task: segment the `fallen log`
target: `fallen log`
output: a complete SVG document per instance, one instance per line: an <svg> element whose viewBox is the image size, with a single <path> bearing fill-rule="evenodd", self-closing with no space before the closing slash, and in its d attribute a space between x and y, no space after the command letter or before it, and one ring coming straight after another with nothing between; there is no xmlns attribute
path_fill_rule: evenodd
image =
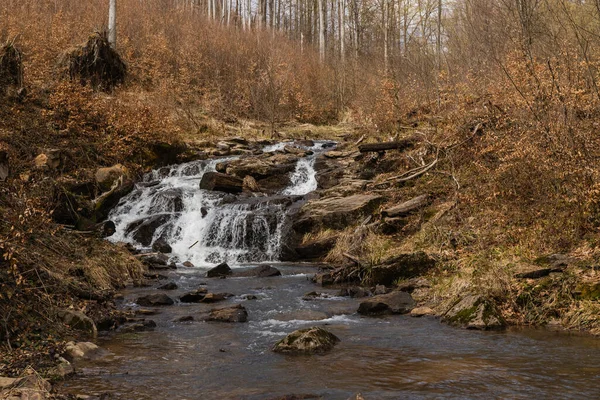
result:
<svg viewBox="0 0 600 400"><path fill-rule="evenodd" d="M398 205L382 211L382 216L387 217L394 217L405 216L425 206L428 202L429 198L427 194L424 194L411 199Z"/></svg>
<svg viewBox="0 0 600 400"><path fill-rule="evenodd" d="M243 190L243 180L237 177L217 172L206 172L203 176L200 185L200 189L220 191L228 193L241 193Z"/></svg>
<svg viewBox="0 0 600 400"><path fill-rule="evenodd" d="M387 142L379 143L363 144L359 146L359 150L361 153L372 152L377 152L391 150L403 150L407 149L411 147L421 139L417 137L410 137L402 140Z"/></svg>

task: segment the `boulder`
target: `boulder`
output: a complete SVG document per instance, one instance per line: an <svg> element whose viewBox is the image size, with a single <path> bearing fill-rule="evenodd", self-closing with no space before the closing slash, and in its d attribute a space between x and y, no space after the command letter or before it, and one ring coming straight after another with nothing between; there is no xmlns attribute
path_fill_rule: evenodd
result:
<svg viewBox="0 0 600 400"><path fill-rule="evenodd" d="M390 293L374 296L360 303L358 310L358 314L369 315L398 314L403 314L408 313L415 307L415 303L410 294L405 292L398 291L394 291Z"/></svg>
<svg viewBox="0 0 600 400"><path fill-rule="evenodd" d="M365 194L358 194L346 197L333 197L310 201L302 207L298 216L293 225L293 229L300 234L306 233L326 227L330 229L343 229L358 222L367 215L371 215L383 200L381 196Z"/></svg>
<svg viewBox="0 0 600 400"><path fill-rule="evenodd" d="M286 153L295 155L299 157L305 157L313 154L313 152L309 150L308 151L297 147L291 146L285 146L283 150Z"/></svg>
<svg viewBox="0 0 600 400"><path fill-rule="evenodd" d="M354 287L350 287L342 289L341 289L338 295L341 296L347 296L353 298L361 298L370 296L371 294L369 290L365 288L356 286L352 286Z"/></svg>
<svg viewBox="0 0 600 400"><path fill-rule="evenodd" d="M151 320L145 320L141 320L141 321L121 327L119 330L120 333L131 333L148 331L152 331L157 325L155 321Z"/></svg>
<svg viewBox="0 0 600 400"><path fill-rule="evenodd" d="M323 272L325 273L317 273L312 279L315 283L321 286L326 286L331 285L335 282L334 281L332 274L328 272Z"/></svg>
<svg viewBox="0 0 600 400"><path fill-rule="evenodd" d="M180 297L180 301L184 303L197 303L202 301L206 295L207 293L207 289L205 288L200 288L193 291L186 293Z"/></svg>
<svg viewBox="0 0 600 400"><path fill-rule="evenodd" d="M212 309L207 319L208 321L229 322L247 322L248 314L245 308L241 304L237 304L237 305L229 307L218 309Z"/></svg>
<svg viewBox="0 0 600 400"><path fill-rule="evenodd" d="M162 238L158 238L152 245L152 249L157 252L164 253L171 253L172 251L172 247L167 243L166 239Z"/></svg>
<svg viewBox="0 0 600 400"><path fill-rule="evenodd" d="M43 378L29 367L25 371L28 375L18 378L12 378L0 377L0 398L10 400L43 400L53 398L50 393L52 386L47 380Z"/></svg>
<svg viewBox="0 0 600 400"><path fill-rule="evenodd" d="M258 184L255 179L252 176L248 175L243 179L243 189L250 192L261 192L261 190Z"/></svg>
<svg viewBox="0 0 600 400"><path fill-rule="evenodd" d="M313 147L315 146L315 142L312 140L308 139L305 139L301 140L296 140L294 143L295 146L308 147Z"/></svg>
<svg viewBox="0 0 600 400"><path fill-rule="evenodd" d="M434 315L435 313L431 308L424 306L420 307L417 307L412 310L411 309L410 315L413 317L419 317L431 315Z"/></svg>
<svg viewBox="0 0 600 400"><path fill-rule="evenodd" d="M185 267L190 268L194 268L195 266L192 262L188 261L185 261L182 265Z"/></svg>
<svg viewBox="0 0 600 400"><path fill-rule="evenodd" d="M243 179L235 176L230 175L217 172L206 172L203 176L200 183L200 189L208 190L213 191L219 191L227 193L241 193L243 190Z"/></svg>
<svg viewBox="0 0 600 400"><path fill-rule="evenodd" d="M151 217L138 220L131 223L126 229L126 234L129 234L133 232L132 238L143 246L150 246L152 242L155 231L161 226L168 222L172 218L171 214L162 213L164 214L158 214Z"/></svg>
<svg viewBox="0 0 600 400"><path fill-rule="evenodd" d="M107 217L109 213L119 202L121 198L129 194L134 189L135 185L133 181L128 179L119 179L118 184L116 184L108 191L104 193L92 201L94 216L93 214L94 221L101 221Z"/></svg>
<svg viewBox="0 0 600 400"><path fill-rule="evenodd" d="M194 317L192 316L183 316L174 320L174 322L190 322L194 321Z"/></svg>
<svg viewBox="0 0 600 400"><path fill-rule="evenodd" d="M72 362L76 362L82 360L88 360L97 359L103 357L109 353L105 350L101 349L100 347L93 343L89 342L75 342L71 341L66 344L65 349L63 356L64 357Z"/></svg>
<svg viewBox="0 0 600 400"><path fill-rule="evenodd" d="M176 283L172 282L169 282L159 287L156 289L163 290L174 290L178 289L178 287Z"/></svg>
<svg viewBox="0 0 600 400"><path fill-rule="evenodd" d="M312 327L310 328L297 330L291 333L281 340L276 343L272 349L275 352L294 355L307 354L323 354L333 349L333 348L340 340L337 336L319 327Z"/></svg>
<svg viewBox="0 0 600 400"><path fill-rule="evenodd" d="M232 294L228 293L206 293L206 294L200 301L200 302L205 303L213 303L225 300L228 298L233 296Z"/></svg>
<svg viewBox="0 0 600 400"><path fill-rule="evenodd" d="M336 243L338 238L337 236L336 236L312 240L295 247L295 251L298 255L300 259L312 260L319 259L326 256L330 250L334 247Z"/></svg>
<svg viewBox="0 0 600 400"><path fill-rule="evenodd" d="M97 337L97 328L95 324L92 319L88 317L84 314L80 312L72 310L63 309L57 312L57 316L63 323L67 325L72 329L80 331L85 333L93 337Z"/></svg>
<svg viewBox="0 0 600 400"><path fill-rule="evenodd" d="M97 169L95 176L95 180L98 185L102 191L107 191L111 189L118 181L128 177L129 175L127 168L120 164L117 164L110 167L106 167Z"/></svg>
<svg viewBox="0 0 600 400"><path fill-rule="evenodd" d="M146 307L153 306L166 306L174 304L174 300L165 294L161 293L157 293L139 297L135 302L140 306Z"/></svg>
<svg viewBox="0 0 600 400"><path fill-rule="evenodd" d="M429 196L426 194L424 194L411 199L407 201L382 211L382 216L391 218L398 217L406 216L420 209L428 204L429 200Z"/></svg>
<svg viewBox="0 0 600 400"><path fill-rule="evenodd" d="M227 263L222 263L207 271L206 276L210 278L215 277L222 277L233 274L232 273L232 271L230 267L229 267Z"/></svg>
<svg viewBox="0 0 600 400"><path fill-rule="evenodd" d="M413 278L425 274L435 267L436 263L434 259L424 252L420 251L419 252L402 254L393 257L386 260L380 265L376 266L371 269L371 273L370 280L372 284L380 284L390 286L399 280Z"/></svg>
<svg viewBox="0 0 600 400"><path fill-rule="evenodd" d="M455 302L442 316L442 321L450 325L462 327L468 329L488 330L501 329L505 327L505 322L492 300L480 295L468 295Z"/></svg>
<svg viewBox="0 0 600 400"><path fill-rule="evenodd" d="M281 272L276 268L269 265L262 265L257 267L235 274L235 276L246 277L266 277L281 276Z"/></svg>
<svg viewBox="0 0 600 400"><path fill-rule="evenodd" d="M69 361L62 357L58 357L58 364L51 368L46 374L47 377L51 377L54 380L62 380L70 376L75 374L75 370L73 366Z"/></svg>

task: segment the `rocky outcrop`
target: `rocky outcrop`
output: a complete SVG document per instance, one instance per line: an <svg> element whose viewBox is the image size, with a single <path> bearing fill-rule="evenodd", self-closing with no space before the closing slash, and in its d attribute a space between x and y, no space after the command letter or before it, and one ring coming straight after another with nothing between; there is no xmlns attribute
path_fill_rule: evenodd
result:
<svg viewBox="0 0 600 400"><path fill-rule="evenodd" d="M435 267L436 261L427 254L423 252L415 252L398 255L386 260L380 265L376 266L371 269L370 280L371 284L380 284L390 286L402 279L410 279L425 274Z"/></svg>
<svg viewBox="0 0 600 400"><path fill-rule="evenodd" d="M97 337L97 328L93 320L82 313L77 311L64 309L57 312L57 316L64 324L68 326L72 329L80 331L85 333L92 337Z"/></svg>
<svg viewBox="0 0 600 400"><path fill-rule="evenodd" d="M410 294L402 291L393 291L393 292L372 297L360 303L358 310L358 314L368 315L399 314L405 314L410 312L415 307L415 303Z"/></svg>
<svg viewBox="0 0 600 400"><path fill-rule="evenodd" d="M231 269L228 265L227 263L222 263L211 269L206 272L206 277L212 278L215 277L224 277L232 274L232 270Z"/></svg>
<svg viewBox="0 0 600 400"><path fill-rule="evenodd" d="M293 225L293 229L298 233L305 233L317 230L322 228L337 229L343 229L348 226L358 222L367 215L371 215L383 200L381 196L365 194L358 194L346 197L333 197L310 201L302 207L296 220Z"/></svg>
<svg viewBox="0 0 600 400"><path fill-rule="evenodd" d="M331 350L340 340L337 336L319 327L312 327L298 330L291 333L281 340L276 343L272 349L275 352L294 355L309 354L322 354Z"/></svg>
<svg viewBox="0 0 600 400"><path fill-rule="evenodd" d="M156 294L152 294L140 297L136 301L137 304L144 307L155 306L166 306L174 304L174 300L165 294L161 293Z"/></svg>
<svg viewBox="0 0 600 400"><path fill-rule="evenodd" d="M248 314L245 308L241 304L237 304L237 305L229 307L219 309L215 309L211 311L206 321L229 322L239 322L237 323L247 322Z"/></svg>
<svg viewBox="0 0 600 400"><path fill-rule="evenodd" d="M505 322L492 300L480 295L468 295L455 302L442 316L442 321L453 326L457 326L469 329L488 330L501 329L505 327Z"/></svg>
<svg viewBox="0 0 600 400"><path fill-rule="evenodd" d="M218 191L235 194L236 193L241 193L243 190L243 178L241 178L227 174L225 174L218 172L206 172L202 177L200 184L200 189L208 190L213 191Z"/></svg>

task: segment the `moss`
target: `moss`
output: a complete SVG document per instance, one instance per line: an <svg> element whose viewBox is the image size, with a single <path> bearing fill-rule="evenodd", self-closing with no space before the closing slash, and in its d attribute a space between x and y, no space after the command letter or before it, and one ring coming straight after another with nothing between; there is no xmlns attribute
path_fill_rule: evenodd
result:
<svg viewBox="0 0 600 400"><path fill-rule="evenodd" d="M447 320L452 324L466 324L475 318L478 308L477 304L469 308L464 309L460 311L454 316Z"/></svg>

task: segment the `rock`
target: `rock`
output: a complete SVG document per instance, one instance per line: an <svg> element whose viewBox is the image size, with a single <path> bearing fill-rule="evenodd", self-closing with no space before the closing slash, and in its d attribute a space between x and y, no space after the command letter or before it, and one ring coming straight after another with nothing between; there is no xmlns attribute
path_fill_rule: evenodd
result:
<svg viewBox="0 0 600 400"><path fill-rule="evenodd" d="M128 179L119 179L118 184L114 185L110 190L104 193L92 201L93 209L93 219L96 221L102 221L107 217L109 213L119 202L121 198L129 194L134 189L135 185L133 181Z"/></svg>
<svg viewBox="0 0 600 400"><path fill-rule="evenodd" d="M183 316L174 320L174 322L189 322L194 321L194 317L192 316Z"/></svg>
<svg viewBox="0 0 600 400"><path fill-rule="evenodd" d="M229 322L247 322L248 314L245 308L240 304L225 308L211 310L211 311L207 319L208 321Z"/></svg>
<svg viewBox="0 0 600 400"><path fill-rule="evenodd" d="M281 272L276 268L269 265L262 265L257 267L235 274L235 276L246 277L259 277L261 278L266 277L281 276Z"/></svg>
<svg viewBox="0 0 600 400"><path fill-rule="evenodd" d="M319 259L327 255L330 250L334 247L337 242L338 236L334 236L321 239L312 240L298 246L294 249L297 254L302 259L312 260Z"/></svg>
<svg viewBox="0 0 600 400"><path fill-rule="evenodd" d="M415 307L415 303L410 294L399 291L395 291L390 293L372 297L360 303L358 310L358 314L369 315L396 314L403 314L408 313Z"/></svg>
<svg viewBox="0 0 600 400"><path fill-rule="evenodd" d="M71 341L66 344L64 353L63 354L64 357L72 362L76 362L82 360L88 360L100 358L108 353L107 351L103 350L95 344L90 342L75 342Z"/></svg>
<svg viewBox="0 0 600 400"><path fill-rule="evenodd" d="M226 164L226 173L241 178L249 175L258 180L268 178L277 175L283 175L293 171L295 168L298 157L292 154L286 154L266 153L257 157L245 158L231 161Z"/></svg>
<svg viewBox="0 0 600 400"><path fill-rule="evenodd" d="M131 333L147 331L152 331L158 325L152 320L143 320L140 322L121 327L119 330L120 333Z"/></svg>
<svg viewBox="0 0 600 400"><path fill-rule="evenodd" d="M52 398L50 392L52 388L51 384L32 369L29 366L25 371L28 375L18 378L12 378L0 377L0 398L8 400L43 400Z"/></svg>
<svg viewBox="0 0 600 400"><path fill-rule="evenodd" d="M286 153L295 155L299 157L305 157L309 155L312 155L313 153L312 151L308 151L297 147L291 146L285 146L283 150Z"/></svg>
<svg viewBox="0 0 600 400"><path fill-rule="evenodd" d="M569 256L562 254L550 254L552 255L541 256L534 260L534 263L538 265L547 265L551 267L551 268L555 268L566 267L576 261L575 259Z"/></svg>
<svg viewBox="0 0 600 400"><path fill-rule="evenodd" d="M242 295L241 298L248 301L252 300L256 300L259 298L255 295L249 294L244 294L246 295Z"/></svg>
<svg viewBox="0 0 600 400"><path fill-rule="evenodd" d="M229 267L227 263L222 263L207 271L206 276L210 278L215 277L221 277L225 276L233 274L232 273L232 271L230 267Z"/></svg>
<svg viewBox="0 0 600 400"><path fill-rule="evenodd" d="M314 147L315 145L314 141L309 139L305 139L303 140L296 140L294 143L295 146L308 147Z"/></svg>
<svg viewBox="0 0 600 400"><path fill-rule="evenodd" d="M62 166L63 162L63 155L59 149L46 149L34 159L34 167L38 169L49 169L54 170L58 169Z"/></svg>
<svg viewBox="0 0 600 400"><path fill-rule="evenodd" d="M303 300L308 301L312 301L318 299L326 299L331 297L327 294L314 291L307 293L302 297Z"/></svg>
<svg viewBox="0 0 600 400"><path fill-rule="evenodd" d="M298 216L293 225L293 229L300 234L306 233L326 227L330 229L343 229L350 225L357 223L367 215L371 215L383 200L381 196L362 194L357 194L346 197L333 197L310 201L302 207Z"/></svg>
<svg viewBox="0 0 600 400"><path fill-rule="evenodd" d="M341 289L338 295L341 296L348 296L352 298L361 298L370 296L371 294L369 290L365 288L355 286L353 287L352 287Z"/></svg>
<svg viewBox="0 0 600 400"><path fill-rule="evenodd" d="M147 255L140 256L140 261L145 265L152 269L171 269L167 266L168 260L169 262L169 257L163 254L151 254Z"/></svg>
<svg viewBox="0 0 600 400"><path fill-rule="evenodd" d="M158 312L156 310L150 309L145 309L142 308L135 310L135 314L138 315L145 315L147 316L152 315L156 315Z"/></svg>
<svg viewBox="0 0 600 400"><path fill-rule="evenodd" d="M427 289L431 287L430 282L424 278L420 277L416 278L410 279L399 284L396 287L397 290L404 291L409 293L413 293L416 289Z"/></svg>
<svg viewBox="0 0 600 400"><path fill-rule="evenodd" d="M0 181L6 181L9 175L9 167L8 154L6 151L2 150L0 152Z"/></svg>
<svg viewBox="0 0 600 400"><path fill-rule="evenodd" d="M320 273L316 274L315 275L312 279L315 283L321 286L326 286L331 285L335 282L334 281L332 274L328 272L324 273Z"/></svg>
<svg viewBox="0 0 600 400"><path fill-rule="evenodd" d="M228 293L207 293L200 301L200 302L205 303L213 303L225 300L226 299L233 296L232 294Z"/></svg>
<svg viewBox="0 0 600 400"><path fill-rule="evenodd" d="M166 189L168 190L163 190L156 194L155 198L147 212L151 214L170 212L179 212L183 211L184 206L183 199L183 191L180 189Z"/></svg>
<svg viewBox="0 0 600 400"><path fill-rule="evenodd" d="M172 282L169 282L159 287L156 289L163 290L174 290L178 289L178 287L176 283Z"/></svg>
<svg viewBox="0 0 600 400"><path fill-rule="evenodd" d="M118 181L128 177L129 175L127 168L120 164L117 164L110 167L100 168L96 171L95 176L95 180L98 185L102 191L107 191L111 189Z"/></svg>
<svg viewBox="0 0 600 400"><path fill-rule="evenodd" d="M116 226L114 222L109 220L98 224L98 229L102 238L106 238L112 236L116 231Z"/></svg>
<svg viewBox="0 0 600 400"><path fill-rule="evenodd" d="M424 194L411 199L407 201L393 207L386 209L382 211L382 216L392 218L397 217L406 216L414 212L427 205L429 201L429 196L426 194Z"/></svg>
<svg viewBox="0 0 600 400"><path fill-rule="evenodd" d="M452 307L442 315L442 321L453 326L458 326L469 329L489 330L494 329L500 329L505 326L505 322L501 315L496 308L494 303L489 299L481 295L468 295L454 303Z"/></svg>
<svg viewBox="0 0 600 400"><path fill-rule="evenodd" d="M435 314L433 310L432 309L428 307L423 306L421 307L417 307L412 310L411 309L410 315L413 317L420 317L429 315L433 315Z"/></svg>
<svg viewBox="0 0 600 400"><path fill-rule="evenodd" d="M390 292L391 291L387 289L385 285L376 285L373 292L375 295L379 295L386 294Z"/></svg>
<svg viewBox="0 0 600 400"><path fill-rule="evenodd" d="M188 268L194 268L195 266L194 264L189 261L187 261L182 264L182 265Z"/></svg>
<svg viewBox="0 0 600 400"><path fill-rule="evenodd" d="M69 376L75 374L75 370L71 363L65 359L59 356L58 362L59 361L58 365L54 366L45 374L55 380L62 380Z"/></svg>
<svg viewBox="0 0 600 400"><path fill-rule="evenodd" d="M88 317L84 314L80 312L71 310L64 309L57 312L57 316L63 323L67 325L72 329L80 331L86 333L92 337L97 337L97 328L95 324L92 319Z"/></svg>
<svg viewBox="0 0 600 400"><path fill-rule="evenodd" d="M200 211L201 213L202 218L204 218L208 213L208 209L205 207L201 207Z"/></svg>
<svg viewBox="0 0 600 400"><path fill-rule="evenodd" d="M180 297L180 301L184 303L197 303L203 300L207 293L207 289L205 288L199 288L195 290L187 293Z"/></svg>
<svg viewBox="0 0 600 400"><path fill-rule="evenodd" d="M246 139L242 137L230 137L232 138L227 138L226 141L228 143L232 143L238 145L247 146L249 145L249 141Z"/></svg>
<svg viewBox="0 0 600 400"><path fill-rule="evenodd" d="M172 218L171 214L162 213L164 214L158 214L151 217L135 221L128 225L125 231L128 235L133 232L132 238L143 246L150 246L152 242L155 231L161 226L168 222Z"/></svg>
<svg viewBox="0 0 600 400"><path fill-rule="evenodd" d="M248 175L243 179L243 189L250 192L261 192L261 190L258 184L255 179L252 176Z"/></svg>
<svg viewBox="0 0 600 400"><path fill-rule="evenodd" d="M174 304L174 300L165 294L161 293L156 294L152 294L140 297L135 302L140 306L146 307L155 306L166 306Z"/></svg>
<svg viewBox="0 0 600 400"><path fill-rule="evenodd" d="M381 284L390 286L399 280L413 278L424 274L430 271L435 265L435 260L423 252L416 252L414 253L401 254L384 261L383 264L372 268L371 271L370 281L374 284Z"/></svg>
<svg viewBox="0 0 600 400"><path fill-rule="evenodd" d="M243 190L243 180L235 176L230 175L217 172L206 172L203 176L200 183L200 189L208 190L213 191L219 191L227 193L241 193Z"/></svg>
<svg viewBox="0 0 600 400"><path fill-rule="evenodd" d="M275 344L272 349L274 352L297 355L300 354L323 354L333 349L333 348L340 340L337 336L319 327L312 327L310 328L297 330L291 333Z"/></svg>
<svg viewBox="0 0 600 400"><path fill-rule="evenodd" d="M152 249L157 252L164 253L171 253L172 251L172 247L167 243L166 239L162 238L158 238L152 245Z"/></svg>

